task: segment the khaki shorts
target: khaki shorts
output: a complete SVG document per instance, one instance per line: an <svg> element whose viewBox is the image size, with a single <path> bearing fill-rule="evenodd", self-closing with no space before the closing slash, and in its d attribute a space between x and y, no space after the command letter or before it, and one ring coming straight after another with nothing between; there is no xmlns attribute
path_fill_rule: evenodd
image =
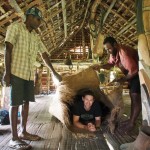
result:
<svg viewBox="0 0 150 150"><path fill-rule="evenodd" d="M33 102L35 101L34 92L34 82L35 81L25 80L13 75L11 75L11 85L10 100L10 106L17 106L21 105L25 102L29 102L29 101Z"/></svg>

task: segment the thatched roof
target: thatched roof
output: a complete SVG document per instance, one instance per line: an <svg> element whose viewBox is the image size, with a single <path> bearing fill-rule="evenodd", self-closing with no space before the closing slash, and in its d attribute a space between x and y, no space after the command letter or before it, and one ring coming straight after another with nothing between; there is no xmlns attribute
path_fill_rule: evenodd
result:
<svg viewBox="0 0 150 150"><path fill-rule="evenodd" d="M20 21L23 14L29 7L34 6L38 6L42 10L45 22L41 24L37 31L48 50L51 55L52 59L64 58L65 56L64 52L79 46L86 46L90 49L90 34L95 40L99 31L101 31L105 36L110 35L115 37L118 41L127 45L133 46L137 46L136 25L135 0L25 0L16 0L16 5L14 4L15 0L0 0L0 44L3 45L7 27L13 22ZM3 59L3 50L1 45L0 50L0 58ZM83 59L80 56L79 59Z"/></svg>

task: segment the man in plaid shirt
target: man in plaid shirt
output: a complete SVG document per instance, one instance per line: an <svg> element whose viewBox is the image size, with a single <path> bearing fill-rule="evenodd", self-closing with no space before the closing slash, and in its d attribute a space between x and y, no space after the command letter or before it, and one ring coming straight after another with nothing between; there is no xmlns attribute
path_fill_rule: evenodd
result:
<svg viewBox="0 0 150 150"><path fill-rule="evenodd" d="M41 56L45 63L48 67L58 79L61 82L61 75L57 74L52 65L48 56L47 50L46 48L35 31L39 26L41 22L42 18L42 14L40 10L36 7L32 7L27 10L26 15L26 22L14 23L9 26L6 34L5 43L5 71L3 81L7 86L11 86L10 107L10 119L12 135L12 138L9 144L9 147L17 149L31 149L32 147L26 143L21 140L34 140L32 141L40 140L39 136L31 134L26 131L26 125L28 116L29 106L29 101L35 101L34 94L34 81L33 83L34 77L34 62L36 61L37 53L39 52ZM17 130L17 121L18 109L20 105L22 106L21 119L21 131L18 135Z"/></svg>

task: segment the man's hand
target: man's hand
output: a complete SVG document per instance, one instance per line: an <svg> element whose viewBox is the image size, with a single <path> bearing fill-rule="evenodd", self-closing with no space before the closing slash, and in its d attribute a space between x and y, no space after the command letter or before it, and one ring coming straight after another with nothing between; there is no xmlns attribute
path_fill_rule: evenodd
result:
<svg viewBox="0 0 150 150"><path fill-rule="evenodd" d="M5 86L10 86L10 81L11 75L10 74L6 74L6 71L3 76L2 83L3 86L7 85Z"/></svg>
<svg viewBox="0 0 150 150"><path fill-rule="evenodd" d="M61 82L62 81L62 77L56 72L52 65L49 57L47 53L45 52L41 54L42 58L43 59L45 63L52 72L56 79L60 80L58 81Z"/></svg>
<svg viewBox="0 0 150 150"><path fill-rule="evenodd" d="M127 81L126 77L122 77L118 79L116 79L112 82L117 82L122 83Z"/></svg>
<svg viewBox="0 0 150 150"><path fill-rule="evenodd" d="M54 74L55 78L59 80L60 83L62 81L62 77L56 72L52 73Z"/></svg>
<svg viewBox="0 0 150 150"><path fill-rule="evenodd" d="M99 71L100 69L100 65L98 64L93 64L95 65L91 65L90 67L95 70Z"/></svg>

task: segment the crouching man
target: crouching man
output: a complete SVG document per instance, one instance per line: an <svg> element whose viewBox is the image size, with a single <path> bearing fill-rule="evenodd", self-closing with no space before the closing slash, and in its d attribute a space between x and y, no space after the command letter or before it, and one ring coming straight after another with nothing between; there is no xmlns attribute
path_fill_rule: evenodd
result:
<svg viewBox="0 0 150 150"><path fill-rule="evenodd" d="M99 128L100 128L101 120L101 109L100 105L94 98L94 93L90 90L88 90L84 92L82 96L82 100L80 100L77 102L75 104L73 108L73 125L78 128L83 129L94 132L95 131Z"/></svg>

